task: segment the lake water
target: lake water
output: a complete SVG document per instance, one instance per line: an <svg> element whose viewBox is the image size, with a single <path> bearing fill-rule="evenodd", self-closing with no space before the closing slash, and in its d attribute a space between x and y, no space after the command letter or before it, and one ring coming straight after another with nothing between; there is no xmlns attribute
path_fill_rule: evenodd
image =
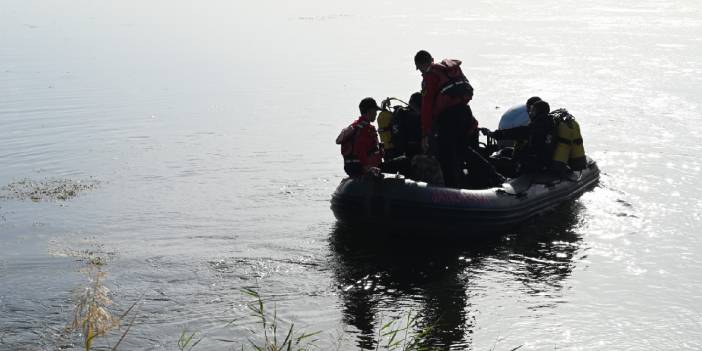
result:
<svg viewBox="0 0 702 351"><path fill-rule="evenodd" d="M8 1L0 8L0 186L5 194L0 202L0 350L79 349L79 337L63 330L72 318L75 291L87 283L85 257L100 256L115 314L139 300L137 318L121 349L174 350L182 331L196 331L203 340L195 349L226 350L248 343L250 325L243 288L256 288L285 325L319 333L319 349L375 349L378 331L384 322L418 312L418 328L435 325L425 341L442 349L519 350L702 350L702 240L698 232L702 223L700 93L702 89L702 4L696 1L450 1L442 3L411 1L298 1L293 3L225 1ZM330 195L344 175L334 138L357 114L357 101L366 96L408 98L421 81L411 59L418 49L428 49L436 58L459 58L477 93L471 105L482 126L496 128L500 113L536 94L558 107L567 107L580 121L587 151L603 170L600 186L542 219L488 240L446 242L427 233L420 239L387 238L372 230L356 231L338 225L329 208ZM77 192L64 199L15 193L25 181L74 187ZM98 344L114 344L120 334L114 332Z"/></svg>

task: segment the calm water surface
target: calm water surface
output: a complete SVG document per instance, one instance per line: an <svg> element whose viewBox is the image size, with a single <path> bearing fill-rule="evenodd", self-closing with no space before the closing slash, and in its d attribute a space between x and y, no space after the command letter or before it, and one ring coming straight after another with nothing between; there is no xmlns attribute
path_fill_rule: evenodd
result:
<svg viewBox="0 0 702 351"><path fill-rule="evenodd" d="M321 330L319 348L375 349L377 331L384 321L418 311L419 326L436 325L427 342L446 349L509 350L523 344L522 350L702 350L702 239L698 236L702 212L699 93L702 89L702 5L695 1L595 1L587 2L450 1L443 6L419 1L347 2L299 1L289 8L272 1L247 2L213 1L201 4L182 2L9 1L0 9L0 188L25 179L96 185L66 201L6 197L0 200L0 350L77 349L77 338L62 331L71 318L74 291L85 284L85 251L107 258L103 268L116 312L140 299L138 319L123 345L125 349L174 349L182 330L195 330L205 338L197 349L224 350L247 342L246 319L225 328L227 321L247 315L241 288L257 288L282 319L308 331ZM357 115L357 102L364 96L408 98L421 81L411 62L417 49L427 49L437 57L460 57L477 93L472 106L482 126L494 128L503 110L537 94L556 107L567 107L581 122L588 152L603 170L600 186L542 220L486 240L450 242L425 232L418 239L388 238L374 229L353 230L337 224L329 208L330 195L343 176L334 136Z"/></svg>

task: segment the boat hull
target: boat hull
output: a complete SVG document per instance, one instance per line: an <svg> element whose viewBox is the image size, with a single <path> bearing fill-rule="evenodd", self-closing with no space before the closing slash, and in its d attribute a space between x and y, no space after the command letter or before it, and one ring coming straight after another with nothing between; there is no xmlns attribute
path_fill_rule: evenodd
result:
<svg viewBox="0 0 702 351"><path fill-rule="evenodd" d="M545 175L527 174L511 180L498 187L478 190L458 189L433 186L410 180L398 175L384 174L382 178L364 177L343 179L331 198L331 207L337 219L347 224L388 224L393 226L425 230L439 229L444 230L476 233L509 229L552 210L560 204L579 196L596 185L599 179L599 170L595 161L589 160L586 170L577 173L570 179L560 179Z"/></svg>

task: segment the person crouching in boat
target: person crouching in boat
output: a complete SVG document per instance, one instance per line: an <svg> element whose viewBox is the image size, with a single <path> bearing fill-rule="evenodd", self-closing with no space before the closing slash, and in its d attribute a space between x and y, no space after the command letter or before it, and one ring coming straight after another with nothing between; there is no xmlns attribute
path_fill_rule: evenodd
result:
<svg viewBox="0 0 702 351"><path fill-rule="evenodd" d="M422 96L418 91L411 96L406 106L401 105L391 106L391 101L396 100L404 103L403 101L393 98L388 98L381 103L381 110L377 118L377 124L381 142L383 146L384 158L384 162L381 166L381 170L385 173L399 173L406 177L411 177L411 166L413 158L422 152L421 145L420 107Z"/></svg>
<svg viewBox="0 0 702 351"><path fill-rule="evenodd" d="M501 117L498 124L498 130L509 129L528 125L530 121L529 119L528 112L535 102L541 101L541 98L537 96L533 96L526 100L526 103L509 108ZM514 147L515 141L506 139L499 142L497 146L504 147Z"/></svg>
<svg viewBox="0 0 702 351"><path fill-rule="evenodd" d="M336 144L341 145L341 151L344 161L344 169L347 174L352 177L359 176L369 173L376 175L380 173L380 166L383 155L383 151L379 142L377 130L372 124L376 119L378 112L381 109L373 98L368 97L361 100L359 107L361 116L347 127L342 130L336 139Z"/></svg>
<svg viewBox="0 0 702 351"><path fill-rule="evenodd" d="M555 123L553 117L549 115L550 107L548 103L544 101L536 101L528 112L530 121L527 126L523 126L507 129L497 130L488 134L498 140L510 139L511 140L522 140L527 142L522 148L515 151L512 156L512 160L517 163L517 167L518 173L531 172L538 172L549 171L552 166L552 158L554 153L555 143Z"/></svg>

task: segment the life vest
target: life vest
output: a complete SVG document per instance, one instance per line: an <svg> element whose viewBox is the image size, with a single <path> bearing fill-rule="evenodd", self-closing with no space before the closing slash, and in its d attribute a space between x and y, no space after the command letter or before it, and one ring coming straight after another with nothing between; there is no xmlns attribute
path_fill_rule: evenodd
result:
<svg viewBox="0 0 702 351"><path fill-rule="evenodd" d="M393 113L385 109L384 109L379 112L377 119L378 127L378 132L380 139L384 146L386 152L390 151L391 152L395 146L393 142Z"/></svg>
<svg viewBox="0 0 702 351"><path fill-rule="evenodd" d="M357 123L353 123L342 130L335 140L336 144L340 145L341 154L344 160L344 169L348 175L353 176L361 175L363 172L363 167L355 149L357 133L370 124L367 120L362 120ZM380 152L378 145L368 150L368 155Z"/></svg>
<svg viewBox="0 0 702 351"><path fill-rule="evenodd" d="M423 73L422 86L421 126L423 135L428 135L431 131L433 123L447 110L456 106L467 105L472 98L473 94L473 89L460 68L461 60L444 59L439 63L433 63L429 66L428 70ZM429 87L428 82L432 83Z"/></svg>
<svg viewBox="0 0 702 351"><path fill-rule="evenodd" d="M473 88L468 80L460 68L461 61L457 60L445 59L439 64L431 64L429 71L435 73L439 78L439 90L438 94L453 99L465 100L466 102L471 100L473 96Z"/></svg>
<svg viewBox="0 0 702 351"><path fill-rule="evenodd" d="M579 125L573 116L564 109L560 109L550 112L556 123L555 131L556 143L552 161L560 162L569 166L572 170L576 171L583 170L586 166L586 157Z"/></svg>

